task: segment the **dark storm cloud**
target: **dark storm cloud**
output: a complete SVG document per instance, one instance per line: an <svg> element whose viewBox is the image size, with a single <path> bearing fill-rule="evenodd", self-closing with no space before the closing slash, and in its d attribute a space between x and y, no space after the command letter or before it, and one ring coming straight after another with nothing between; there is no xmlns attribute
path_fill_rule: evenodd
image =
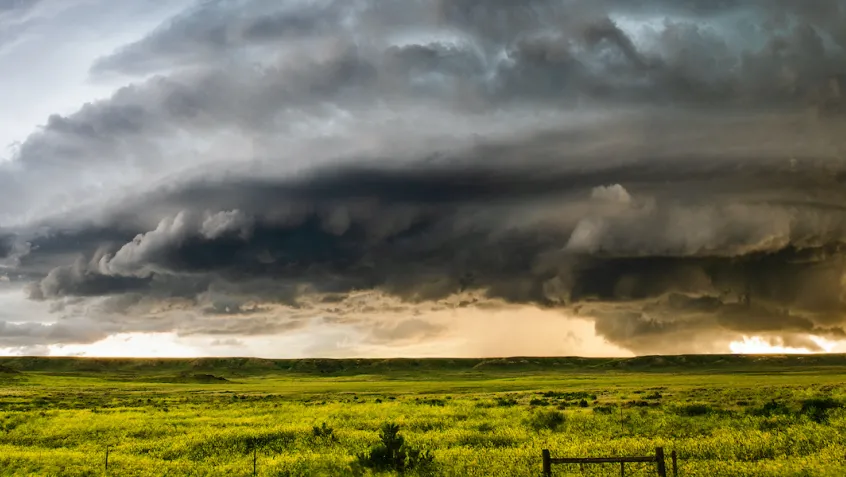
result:
<svg viewBox="0 0 846 477"><path fill-rule="evenodd" d="M110 99L88 104L72 115L52 115L41 129L25 140L15 152L15 157L25 169L19 173L20 181L50 180L76 167L95 168L95 163L112 168L107 170L117 174L127 169L148 174L167 166L167 150L179 134L224 131L244 131L253 134L278 134L305 114L325 118L331 113L322 104L336 102L351 107L362 107L376 95L375 69L349 47L342 47L295 65L279 65L262 70L231 74L226 69L217 68L199 73L155 78L141 84L120 88ZM34 192L23 190L24 195Z"/></svg>
<svg viewBox="0 0 846 477"><path fill-rule="evenodd" d="M489 102L513 101L521 96L572 100L574 95L615 100L650 99L694 101L747 101L798 100L812 93L826 76L839 73L846 67L846 35L842 31L846 10L834 2L813 6L788 2L575 2L543 0L526 2L430 1L350 4L346 2L324 2L268 12L260 1L240 7L236 16L227 3L211 2L180 16L143 39L100 61L95 69L137 70L152 62L170 61L184 64L192 55L213 63L262 40L277 40L318 36L350 44L356 40L361 61L379 70L380 90L403 83L406 93L460 88L462 96L479 95ZM467 41L440 39L396 48L389 38L405 32L460 32ZM625 19L658 21L627 33L618 23ZM406 68L399 72L386 67L398 54ZM426 73L440 76L425 87L420 81Z"/></svg>
<svg viewBox="0 0 846 477"><path fill-rule="evenodd" d="M595 157L572 157L560 164L527 161L508 167L484 145L457 156L401 167L352 166L318 170L298 177L274 180L231 177L190 183L142 196L117 209L105 222L139 228L134 238L103 241L110 234L66 231L60 244L73 244L86 257L54 269L32 290L35 298L140 293L158 300L181 296L210 316L249 316L264 313L262 302L308 307L310 295L344 296L357 290L373 289L415 303L441 300L460 293L481 292L491 299L569 309L597 319L597 331L611 340L639 351L655 348L662 337L707 330L843 336L843 249L846 237L846 220L842 213L842 165L823 160L741 156L637 158L621 163L597 162ZM144 210L173 211L149 231L131 220ZM281 326L276 319L263 324L251 319L232 323L245 334L252 327ZM512 144L513 151L526 151L551 137ZM509 154L509 147L499 147L499 154ZM333 312L344 314L343 302Z"/></svg>
<svg viewBox="0 0 846 477"><path fill-rule="evenodd" d="M233 15L229 3L208 2L183 14L125 51L152 59L200 52L199 67L155 77L119 90L110 98L88 104L74 114L50 116L43 127L20 144L14 155L21 166L12 179L0 173L0 179L25 200L4 203L0 208L19 214L22 207L53 207L39 200L46 192L25 184L52 182L73 196L130 173L153 177L183 160L185 138L241 134L261 143L315 123L335 121L340 111L354 117L367 117L376 106L394 110L416 105L459 114L490 114L503 108L559 110L579 104L619 104L644 107L692 103L721 115L726 108L763 108L823 105L830 111L842 110L842 86L836 86L836 77L846 72L846 51L838 41L845 12L778 3L724 4L725 14L740 12L755 28L740 28L733 18L706 26L696 20L700 7L676 7L693 13L631 30L615 12L622 4L610 3L602 9L575 2L499 2L495 3L418 1L401 8L399 4L351 6L346 2L294 6L269 13L267 4L253 3ZM273 19L293 36L309 30L323 40L276 55L242 34L237 45L260 48L255 54L239 50L231 55L223 54L232 29L250 31L250 25L265 25ZM648 16L669 8L664 2L643 2L627 8ZM63 176L82 167L88 172L86 184L63 184ZM765 26L765 19L779 11L787 17L778 27ZM349 33L331 35L306 25L335 25L329 30ZM414 38L439 27L442 36ZM399 43L390 39L405 32L410 39ZM120 63L121 55L102 61ZM444 37L446 29L459 39ZM148 61L125 60L131 65Z"/></svg>
<svg viewBox="0 0 846 477"><path fill-rule="evenodd" d="M364 315L407 313L448 300L492 306L507 302L555 308L596 319L597 333L634 351L653 352L729 335L758 334L783 343L809 344L807 335L844 337L846 209L842 98L846 68L845 8L835 2L643 1L570 2L546 0L374 1L278 5L270 2L203 2L95 64L91 73L157 74L69 114L52 116L16 150L12 163L0 165L1 213L17 219L13 240L0 233L0 259L13 257L17 275L34 278L29 296L53 303L60 312L112 318L88 342L107 332L150 330L194 334L256 335L298 329L319 315L357 322ZM375 342L429 339L444 330L420 319L378 324L368 336ZM432 123L457 136L474 136L466 149L426 136ZM32 345L51 339L46 328L6 328ZM348 128L349 141L389 143L356 149L320 127L341 124ZM363 290L403 301L401 305L349 299ZM321 140L291 148L306 130ZM321 148L338 139L330 167Z"/></svg>
<svg viewBox="0 0 846 477"><path fill-rule="evenodd" d="M106 277L92 272L81 258L72 265L58 267L53 269L40 282L37 286L31 287L31 297L35 299L53 298L67 296L98 296L142 290L148 286L148 280L131 277Z"/></svg>
<svg viewBox="0 0 846 477"><path fill-rule="evenodd" d="M566 309L596 319L597 332L614 342L643 353L717 332L783 333L781 340L807 334L843 336L842 247L846 234L843 191L844 165L824 157L795 158L791 154L814 150L794 141L809 134L778 121L763 131L784 131L767 145L753 148L758 154L731 152L757 139L736 140L744 121L688 121L676 116L652 124L661 134L609 160L596 131L564 131L481 145L465 151L392 167L377 159L313 170L293 176L256 178L256 174L234 174L170 184L112 207L97 221L72 223L31 238L32 251L21 260L22 272L45 275L29 289L35 299L110 296L115 298L90 313L143 315L166 304L174 310L199 310L206 319L165 323L184 334L262 334L298 328L315 314L386 313L378 302L366 310L339 298L359 290L376 290L412 303L432 302L469 292L484 294L488 299ZM315 308L311 295L339 297L331 307ZM285 305L287 319L272 318L272 304ZM698 142L688 131L710 131L701 136L713 145ZM605 133L619 128L610 121Z"/></svg>
<svg viewBox="0 0 846 477"><path fill-rule="evenodd" d="M16 237L13 235L5 235L0 231L0 259L6 258L12 253L14 249L14 245Z"/></svg>

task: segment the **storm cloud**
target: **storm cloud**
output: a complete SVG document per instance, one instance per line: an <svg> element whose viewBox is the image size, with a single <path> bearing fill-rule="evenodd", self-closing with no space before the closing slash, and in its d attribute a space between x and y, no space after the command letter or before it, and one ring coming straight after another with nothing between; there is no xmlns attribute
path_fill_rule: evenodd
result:
<svg viewBox="0 0 846 477"><path fill-rule="evenodd" d="M71 113L57 113L15 147L11 160L0 164L0 271L36 302L51 303L56 313L101 328L100 334L80 334L80 340L129 331L244 336L303 329L313 318L367 327L370 343L422 341L447 333L444 323L427 323L420 312L528 306L592 320L600 337L636 353L714 350L713 343L754 335L796 347L814 347L811 337L846 339L846 191L846 119L843 96L846 85L846 8L837 2L493 1L333 2L286 3L255 1L198 3L91 65L92 78L123 76L126 86ZM29 346L50 343L60 331L8 323L0 331Z"/></svg>

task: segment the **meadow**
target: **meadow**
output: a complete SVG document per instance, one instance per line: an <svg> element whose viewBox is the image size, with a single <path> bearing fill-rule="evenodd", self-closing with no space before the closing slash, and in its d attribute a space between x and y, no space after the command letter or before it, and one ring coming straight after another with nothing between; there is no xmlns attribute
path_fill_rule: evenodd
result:
<svg viewBox="0 0 846 477"><path fill-rule="evenodd" d="M846 476L846 355L814 356L690 356L613 359L562 358L353 360L167 359L0 358L0 475L67 476L159 476L254 475L265 476L378 475L539 476L542 448L559 457L650 455L658 445L679 454L679 476ZM618 465L556 465L553 475L619 475ZM656 475L652 464L630 464L625 475ZM394 453L385 459L385 440L395 443L407 458L398 464ZM386 423L394 424L386 437L379 432Z"/></svg>

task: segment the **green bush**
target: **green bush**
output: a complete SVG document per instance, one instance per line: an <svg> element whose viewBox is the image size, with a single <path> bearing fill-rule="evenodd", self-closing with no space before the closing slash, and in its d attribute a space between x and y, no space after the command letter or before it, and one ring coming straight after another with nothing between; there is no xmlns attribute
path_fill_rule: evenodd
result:
<svg viewBox="0 0 846 477"><path fill-rule="evenodd" d="M497 407L508 407L513 406L518 404L516 400L512 398L509 398L497 397L495 401Z"/></svg>
<svg viewBox="0 0 846 477"><path fill-rule="evenodd" d="M358 463L364 467L379 471L393 471L401 473L412 470L424 471L432 466L434 459L431 453L407 446L403 437L399 433L399 425L391 423L384 423L380 430L380 443L375 446L368 452L358 456Z"/></svg>
<svg viewBox="0 0 846 477"><path fill-rule="evenodd" d="M332 440L336 440L334 433L334 429L330 427L324 422L321 426L313 426L312 432L314 437L324 439Z"/></svg>
<svg viewBox="0 0 846 477"><path fill-rule="evenodd" d="M532 414L527 423L529 427L536 431L547 429L550 430L556 430L564 424L565 420L565 416L562 412L555 410L541 410Z"/></svg>
<svg viewBox="0 0 846 477"><path fill-rule="evenodd" d="M712 413L713 409L709 406L705 404L687 404L679 406L675 409L676 414L681 416L688 417L704 416Z"/></svg>
<svg viewBox="0 0 846 477"><path fill-rule="evenodd" d="M841 408L844 404L834 399L826 397L822 398L813 398L802 401L802 405L800 410L800 414L804 415L813 421L819 423L827 422L830 410Z"/></svg>
<svg viewBox="0 0 846 477"><path fill-rule="evenodd" d="M771 400L760 407L750 409L749 414L757 416L768 417L780 415L791 415L791 410L784 404L775 400Z"/></svg>

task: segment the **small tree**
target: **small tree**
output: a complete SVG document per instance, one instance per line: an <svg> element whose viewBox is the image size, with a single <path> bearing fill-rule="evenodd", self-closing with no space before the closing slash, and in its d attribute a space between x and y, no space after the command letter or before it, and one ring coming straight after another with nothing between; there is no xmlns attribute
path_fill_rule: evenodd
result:
<svg viewBox="0 0 846 477"><path fill-rule="evenodd" d="M410 447L406 444L404 439L399 433L399 425L392 423L384 423L380 429L380 443L371 448L369 452L359 455L358 460L361 465L379 471L395 471L401 473L410 470L424 470L432 464L434 459L431 453Z"/></svg>

